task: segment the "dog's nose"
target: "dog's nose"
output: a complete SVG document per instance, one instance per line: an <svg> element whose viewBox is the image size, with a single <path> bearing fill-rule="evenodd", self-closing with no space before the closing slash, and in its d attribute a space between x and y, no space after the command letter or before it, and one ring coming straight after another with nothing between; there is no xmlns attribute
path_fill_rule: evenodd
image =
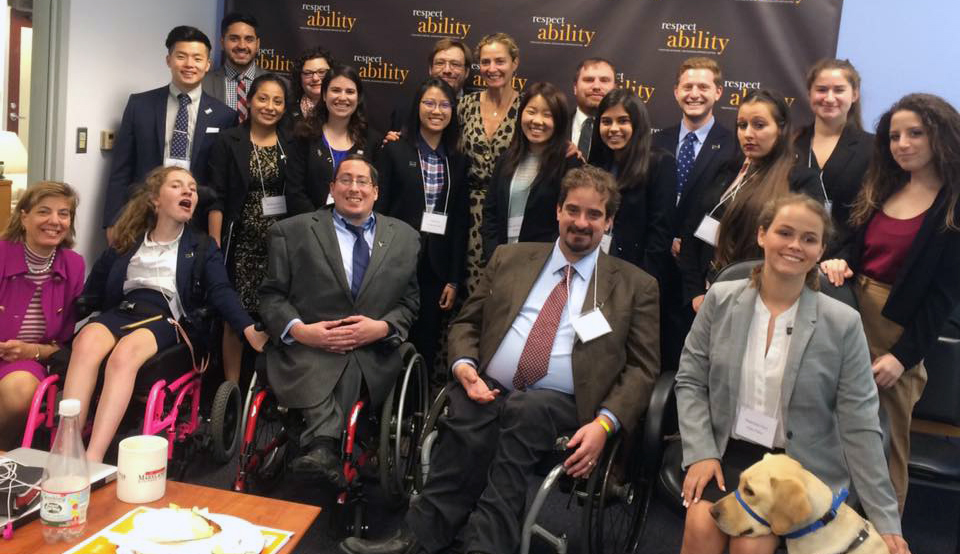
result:
<svg viewBox="0 0 960 554"><path fill-rule="evenodd" d="M719 519L722 514L722 509L719 503L715 503L709 510L711 515L715 519Z"/></svg>

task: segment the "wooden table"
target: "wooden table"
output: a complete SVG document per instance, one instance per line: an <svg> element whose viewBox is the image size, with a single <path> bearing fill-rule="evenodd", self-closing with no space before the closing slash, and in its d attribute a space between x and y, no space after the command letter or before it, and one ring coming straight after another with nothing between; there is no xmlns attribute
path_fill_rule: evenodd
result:
<svg viewBox="0 0 960 554"><path fill-rule="evenodd" d="M194 507L209 508L210 512L226 514L240 517L256 525L295 532L278 554L290 554L321 511L320 507L243 494L179 482L167 481L165 495L161 500L144 505L157 508L167 507L171 503L184 507ZM137 506L119 501L116 497L116 481L92 492L86 528L81 541L112 523ZM46 544L43 540L39 518L23 526L15 529L13 539L8 541L0 539L0 551L4 554L59 554L77 543Z"/></svg>

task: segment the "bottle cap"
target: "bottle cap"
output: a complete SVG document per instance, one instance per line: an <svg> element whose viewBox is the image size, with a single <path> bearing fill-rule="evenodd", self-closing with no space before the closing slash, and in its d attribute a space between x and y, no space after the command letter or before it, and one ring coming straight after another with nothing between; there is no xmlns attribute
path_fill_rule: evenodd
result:
<svg viewBox="0 0 960 554"><path fill-rule="evenodd" d="M59 404L59 415L62 417L70 417L79 415L81 408L81 404L79 399L62 399Z"/></svg>

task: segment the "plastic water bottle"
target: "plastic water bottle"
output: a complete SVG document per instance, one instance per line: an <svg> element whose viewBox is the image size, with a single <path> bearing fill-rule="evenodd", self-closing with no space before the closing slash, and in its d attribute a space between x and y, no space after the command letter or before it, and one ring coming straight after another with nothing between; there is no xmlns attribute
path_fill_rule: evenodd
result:
<svg viewBox="0 0 960 554"><path fill-rule="evenodd" d="M47 543L54 543L60 541L71 542L77 540L82 534L85 527L90 494L89 472L81 436L81 424L79 420L80 401L75 399L63 399L59 405L60 420L56 436L43 473L41 485L42 492L41 507L42 534Z"/></svg>

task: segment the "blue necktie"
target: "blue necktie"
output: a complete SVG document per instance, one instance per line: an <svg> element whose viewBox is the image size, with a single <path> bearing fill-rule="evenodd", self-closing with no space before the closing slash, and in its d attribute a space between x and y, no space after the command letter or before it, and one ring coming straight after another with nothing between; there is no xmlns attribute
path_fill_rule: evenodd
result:
<svg viewBox="0 0 960 554"><path fill-rule="evenodd" d="M698 139L694 132L689 132L684 138L683 142L680 148L677 163L677 185L676 194L678 203L695 161L695 145Z"/></svg>
<svg viewBox="0 0 960 554"><path fill-rule="evenodd" d="M359 293L363 280L365 272L369 264L370 256L369 248L363 236L364 227L345 223L346 228L356 237L353 250L352 263L352 268L351 291L353 298L356 299Z"/></svg>
<svg viewBox="0 0 960 554"><path fill-rule="evenodd" d="M170 144L170 157L181 159L186 159L189 144L188 125L188 107L191 102L190 96L185 93L180 93L178 96L179 106L176 117Z"/></svg>

